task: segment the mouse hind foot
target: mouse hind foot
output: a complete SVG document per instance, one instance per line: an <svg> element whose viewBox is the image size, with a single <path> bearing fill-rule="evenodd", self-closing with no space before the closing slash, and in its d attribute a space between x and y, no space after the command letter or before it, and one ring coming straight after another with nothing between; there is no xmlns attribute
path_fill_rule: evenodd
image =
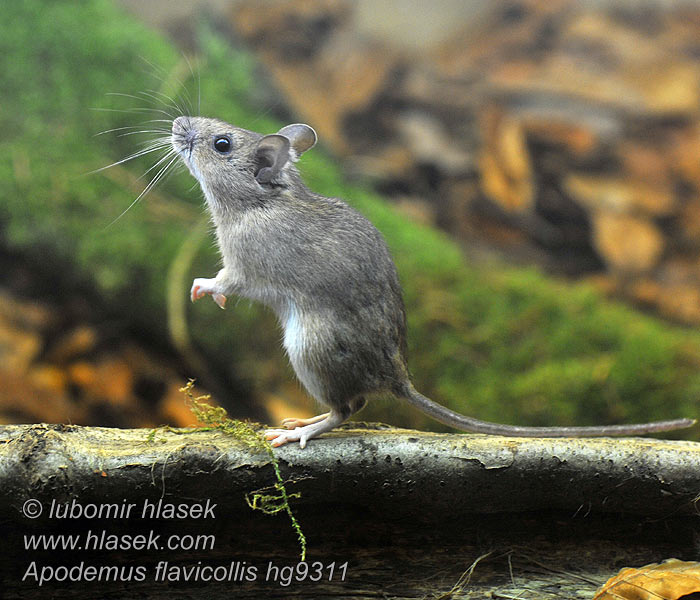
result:
<svg viewBox="0 0 700 600"><path fill-rule="evenodd" d="M300 427L313 424L318 422L328 417L331 414L328 412L313 417L304 419L296 418L286 418L282 420L282 424L286 429L291 430Z"/></svg>
<svg viewBox="0 0 700 600"><path fill-rule="evenodd" d="M273 447L278 447L293 441L298 441L302 449L306 446L307 441L338 426L366 405L366 399L362 396L357 396L348 402L344 402L327 413L307 419L284 419L283 423L288 429L272 429L265 432L266 440L271 441Z"/></svg>
<svg viewBox="0 0 700 600"><path fill-rule="evenodd" d="M290 429L272 429L265 432L266 440L271 441L272 447L279 447L289 442L298 441L301 448L305 448L307 441L324 433L331 430L343 422L345 418L337 412L332 411L326 414L306 420L293 420L296 421L312 421L310 423Z"/></svg>

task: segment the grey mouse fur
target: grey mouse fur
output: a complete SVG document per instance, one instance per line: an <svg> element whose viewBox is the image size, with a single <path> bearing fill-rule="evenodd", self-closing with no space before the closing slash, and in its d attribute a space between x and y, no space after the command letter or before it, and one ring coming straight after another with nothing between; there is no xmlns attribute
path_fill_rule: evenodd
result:
<svg viewBox="0 0 700 600"><path fill-rule="evenodd" d="M292 124L269 136L255 133L213 118L182 116L172 123L172 144L202 188L216 231L217 240L224 266L213 279L195 278L190 292L193 301L210 294L221 308L231 293L264 303L276 313L284 331L284 346L299 380L313 397L331 409L328 413L309 419L286 419L286 429L272 429L266 434L275 446L297 440L303 448L308 440L334 428L363 407L369 395L386 392L404 398L440 422L464 431L526 437L634 435L690 427L695 421L684 419L643 424L596 427L517 427L479 421L451 411L415 391L406 366L406 317L396 269L382 235L368 220L341 200L314 193L304 185L294 162L316 143L316 132L306 124Z"/></svg>

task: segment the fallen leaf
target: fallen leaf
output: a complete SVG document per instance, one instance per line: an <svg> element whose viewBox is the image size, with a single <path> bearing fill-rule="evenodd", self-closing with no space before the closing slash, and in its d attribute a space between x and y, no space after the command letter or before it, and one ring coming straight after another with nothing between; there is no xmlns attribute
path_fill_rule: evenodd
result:
<svg viewBox="0 0 700 600"><path fill-rule="evenodd" d="M695 593L700 593L700 563L682 561L675 559L669 559L661 563L655 563L639 568L626 568L610 579L598 590L593 600L678 600L684 596Z"/></svg>

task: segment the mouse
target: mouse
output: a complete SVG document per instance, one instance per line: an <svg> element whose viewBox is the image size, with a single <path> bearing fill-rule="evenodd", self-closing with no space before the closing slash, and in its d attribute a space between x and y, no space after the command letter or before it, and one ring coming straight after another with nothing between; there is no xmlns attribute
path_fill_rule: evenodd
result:
<svg viewBox="0 0 700 600"><path fill-rule="evenodd" d="M276 314L283 332L283 345L295 373L305 390L329 411L312 418L283 419L281 427L267 430L264 437L275 447L296 441L302 449L308 441L338 426L363 408L369 398L382 393L402 398L437 421L461 431L519 437L577 437L645 434L687 428L696 422L689 418L638 424L572 427L531 427L485 422L454 412L416 391L407 368L406 315L397 269L381 232L366 218L343 200L317 194L306 186L295 163L318 142L313 127L302 123L289 124L275 133L263 134L237 127L221 120L197 116L178 116L172 123L171 146L200 185L213 226L223 265L214 278L195 278L189 294L193 302L209 295L222 309L231 294L265 304Z"/></svg>

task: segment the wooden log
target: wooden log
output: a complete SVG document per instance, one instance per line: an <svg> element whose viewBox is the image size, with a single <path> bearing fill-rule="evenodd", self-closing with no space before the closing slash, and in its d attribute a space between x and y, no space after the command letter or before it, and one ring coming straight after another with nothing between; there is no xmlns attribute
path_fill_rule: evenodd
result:
<svg viewBox="0 0 700 600"><path fill-rule="evenodd" d="M298 482L293 486L301 492L300 505L321 505L348 502L378 515L423 515L428 522L443 514L462 515L549 509L577 510L583 502L593 510L660 516L668 513L695 514L694 499L700 486L700 443L646 439L533 439L461 434L456 435L367 428L338 430L310 443L306 450L293 443L275 451L286 477ZM15 513L27 497L69 499L78 495L94 498L140 498L145 490L181 499L195 492L225 503L230 511L248 513L242 496L250 490L270 485L270 457L264 452L253 452L232 436L220 432L196 430L158 430L153 438L147 430L128 430L60 425L11 425L0 427L0 509L6 515Z"/></svg>
<svg viewBox="0 0 700 600"><path fill-rule="evenodd" d="M267 575L274 567L297 569L299 544L285 514L274 518L251 511L244 495L275 483L269 453L251 451L238 440L221 432L196 430L167 431L125 430L56 425L20 425L0 427L0 520L6 545L0 561L4 598L70 598L79 600L100 597L175 599L284 597L301 594L318 599L383 597L387 589L397 599L422 597L430 593L476 594L472 597L578 598L583 588L589 595L621 566L645 564L688 553L697 523L697 491L700 487L700 443L646 439L522 439L472 435L432 434L370 426L343 429L313 441L303 450L294 444L274 451L290 492L302 494L291 503L308 541L308 565L347 565L346 579L293 580L285 585ZM42 536L73 536L83 544L69 552L27 548L27 540ZM87 569L114 568L133 574L138 567L144 579L83 579ZM156 541L148 551L100 546L100 538L133 543L139 534ZM215 540L211 548L167 548L164 540ZM231 578L235 568L255 569L254 579ZM125 517L105 512L134 504L134 512ZM215 567L225 578L218 582L204 579ZM169 513L182 506L188 516L173 519ZM474 579L462 577L478 567Z"/></svg>

